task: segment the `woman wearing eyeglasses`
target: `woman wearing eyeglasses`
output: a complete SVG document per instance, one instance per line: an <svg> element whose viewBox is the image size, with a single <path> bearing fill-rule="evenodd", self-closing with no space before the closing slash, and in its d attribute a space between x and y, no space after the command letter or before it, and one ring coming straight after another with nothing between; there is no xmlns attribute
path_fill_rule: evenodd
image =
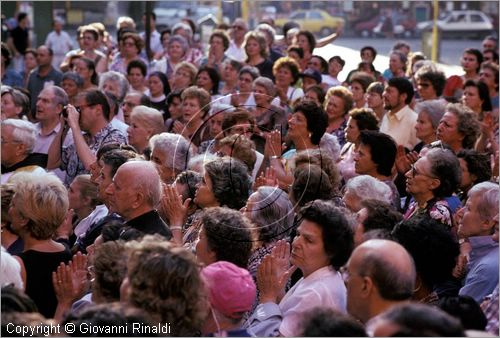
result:
<svg viewBox="0 0 500 338"><path fill-rule="evenodd" d="M452 212L446 198L452 195L459 185L461 175L460 164L456 156L452 151L445 149L431 149L422 157L417 160L406 173L406 191L410 194L413 199L404 215L405 220L410 219L420 214L427 214L432 218L452 228Z"/></svg>
<svg viewBox="0 0 500 338"><path fill-rule="evenodd" d="M114 58L110 65L110 70L116 71L121 73L127 76L127 66L132 60L136 60L140 59L147 64L146 60L142 59L139 55L143 47L144 43L140 36L135 33L128 32L122 35L120 41L120 51Z"/></svg>

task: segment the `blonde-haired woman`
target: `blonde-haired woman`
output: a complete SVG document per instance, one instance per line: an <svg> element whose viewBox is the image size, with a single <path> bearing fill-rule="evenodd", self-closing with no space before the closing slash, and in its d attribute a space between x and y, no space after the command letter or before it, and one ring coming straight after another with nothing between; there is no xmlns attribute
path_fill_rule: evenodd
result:
<svg viewBox="0 0 500 338"><path fill-rule="evenodd" d="M352 93L346 88L341 86L337 86L329 89L326 95L324 106L325 111L328 116L328 126L326 132L337 137L340 147L343 147L346 142L345 135L345 129L347 126L347 122L348 112L352 109L354 102Z"/></svg>
<svg viewBox="0 0 500 338"><path fill-rule="evenodd" d="M162 133L164 130L164 122L162 113L156 109L140 105L142 106L137 106L132 110L130 118L130 125L127 131L128 133L128 142L137 150L139 154L143 154L147 150L149 139L154 135Z"/></svg>
<svg viewBox="0 0 500 338"><path fill-rule="evenodd" d="M15 192L9 210L9 215L11 219L11 227L21 238L24 242L24 251L16 257L21 265L21 273L25 288L25 292L36 304L40 313L47 318L52 318L56 309L57 301L52 283L52 272L56 270L61 262L67 263L71 258L71 253L64 245L53 240L59 227L65 220L69 205L67 191L62 182L53 174L43 174L19 173L12 177Z"/></svg>
<svg viewBox="0 0 500 338"><path fill-rule="evenodd" d="M273 71L273 63L268 57L267 45L265 37L261 32L251 31L246 33L244 42L243 47L246 53L247 57L245 61L246 64L256 67L259 71L260 75L274 80Z"/></svg>

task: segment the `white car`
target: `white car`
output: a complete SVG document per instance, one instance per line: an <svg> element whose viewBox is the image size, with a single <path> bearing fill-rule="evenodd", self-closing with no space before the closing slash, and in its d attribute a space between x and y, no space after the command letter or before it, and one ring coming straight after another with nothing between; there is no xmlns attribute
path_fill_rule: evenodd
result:
<svg viewBox="0 0 500 338"><path fill-rule="evenodd" d="M437 22L438 27L444 36L453 37L451 36L462 37L467 37L472 36L481 38L487 35L495 34L491 20L487 15L482 12L474 10L458 10L445 13ZM422 32L433 28L433 21L425 21L417 24L417 30Z"/></svg>

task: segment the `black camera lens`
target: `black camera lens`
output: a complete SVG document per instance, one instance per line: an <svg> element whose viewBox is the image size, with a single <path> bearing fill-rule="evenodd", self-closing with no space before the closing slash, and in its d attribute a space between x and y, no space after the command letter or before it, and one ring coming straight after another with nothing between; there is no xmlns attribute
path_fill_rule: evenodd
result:
<svg viewBox="0 0 500 338"><path fill-rule="evenodd" d="M68 117L67 106L64 106L62 112L61 112L64 118L67 118Z"/></svg>

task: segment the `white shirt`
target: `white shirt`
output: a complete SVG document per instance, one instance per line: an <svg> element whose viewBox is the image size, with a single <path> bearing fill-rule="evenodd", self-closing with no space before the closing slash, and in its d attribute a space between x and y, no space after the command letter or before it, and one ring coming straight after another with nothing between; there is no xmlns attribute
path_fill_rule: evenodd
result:
<svg viewBox="0 0 500 338"><path fill-rule="evenodd" d="M323 74L322 77L322 83L328 84L327 85L328 87L332 87L341 85L341 82L336 78L335 78L328 74Z"/></svg>
<svg viewBox="0 0 500 338"><path fill-rule="evenodd" d="M230 42L229 48L226 50L225 54L229 57L233 59L238 61L243 62L246 60L247 56L245 51L243 47L243 43L239 48L236 44L232 39Z"/></svg>
<svg viewBox="0 0 500 338"><path fill-rule="evenodd" d="M156 30L152 31L151 30L150 39L150 49L155 53L157 53L163 51L163 47L161 41L161 34ZM145 32L141 32L140 36L145 42ZM143 50L143 54L145 57L145 47Z"/></svg>
<svg viewBox="0 0 500 338"><path fill-rule="evenodd" d="M402 145L410 150L412 150L419 140L416 136L416 132L415 127L418 115L407 105L406 105L396 113L389 112L384 115L380 127L380 132L387 134L394 138L394 139L398 145Z"/></svg>
<svg viewBox="0 0 500 338"><path fill-rule="evenodd" d="M60 65L64 59L66 54L73 48L73 41L67 32L63 31L59 33L52 31L47 36L45 41L45 45L53 50L54 55L52 61L52 66L58 70Z"/></svg>
<svg viewBox="0 0 500 338"><path fill-rule="evenodd" d="M111 124L113 128L118 129L124 135L128 135L127 131L129 126L118 118L118 116L114 116L110 123Z"/></svg>
<svg viewBox="0 0 500 338"><path fill-rule="evenodd" d="M74 230L75 235L79 238L83 236L91 225L104 217L108 214L108 210L106 206L103 203L102 205L98 205L89 215L81 220L76 226Z"/></svg>
<svg viewBox="0 0 500 338"><path fill-rule="evenodd" d="M344 282L339 273L329 266L317 270L305 278L300 279L285 295L279 304L283 317L279 330L283 336L296 336L300 335L300 323L304 312L319 306L328 308L332 308L341 312L346 313L347 292Z"/></svg>

